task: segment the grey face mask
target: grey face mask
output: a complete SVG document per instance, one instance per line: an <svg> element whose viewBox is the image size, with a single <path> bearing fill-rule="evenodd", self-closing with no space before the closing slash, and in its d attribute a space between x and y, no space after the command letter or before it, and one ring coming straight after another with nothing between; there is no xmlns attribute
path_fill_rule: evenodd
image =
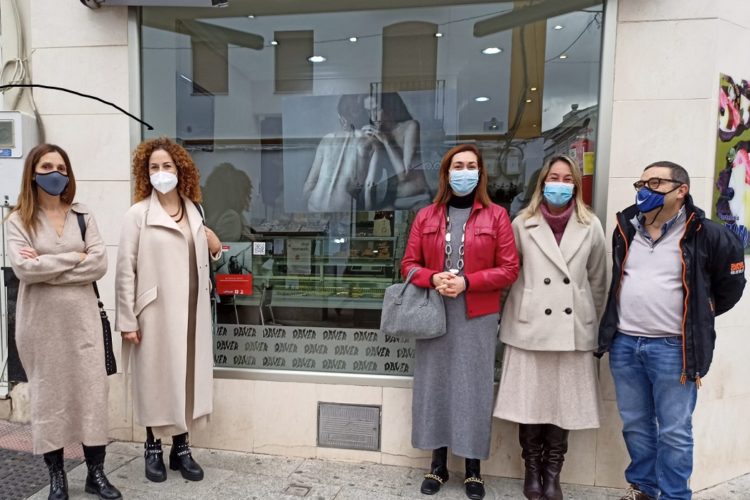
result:
<svg viewBox="0 0 750 500"><path fill-rule="evenodd" d="M69 181L69 177L57 171L53 171L45 174L35 174L35 181L38 186L47 193L52 196L58 196L67 188Z"/></svg>

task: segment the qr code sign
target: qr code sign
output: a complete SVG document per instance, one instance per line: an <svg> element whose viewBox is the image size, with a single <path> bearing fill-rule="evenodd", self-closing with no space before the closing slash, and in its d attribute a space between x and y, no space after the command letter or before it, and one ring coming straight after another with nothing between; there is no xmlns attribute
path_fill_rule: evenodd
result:
<svg viewBox="0 0 750 500"><path fill-rule="evenodd" d="M253 242L253 255L265 255L266 251L266 243L264 242Z"/></svg>

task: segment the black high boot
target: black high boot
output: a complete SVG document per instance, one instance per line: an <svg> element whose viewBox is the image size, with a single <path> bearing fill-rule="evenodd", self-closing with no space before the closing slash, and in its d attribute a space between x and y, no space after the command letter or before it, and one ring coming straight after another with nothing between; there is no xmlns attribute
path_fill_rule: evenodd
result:
<svg viewBox="0 0 750 500"><path fill-rule="evenodd" d="M170 470L180 470L182 477L191 481L201 481L204 476L203 469L193 460L188 442L188 433L184 433L173 437L173 444L169 458Z"/></svg>
<svg viewBox="0 0 750 500"><path fill-rule="evenodd" d="M116 500L122 498L121 492L109 482L104 472L104 464L106 453L105 446L89 446L83 445L83 449L88 472L85 483L85 492L97 495L99 499L106 500Z"/></svg>
<svg viewBox="0 0 750 500"><path fill-rule="evenodd" d="M542 470L542 476L544 487L544 497L547 500L563 500L563 493L560 484L560 475L564 460L568 447L568 441L569 431L551 424L545 424L545 438L546 456L543 463Z"/></svg>
<svg viewBox="0 0 750 500"><path fill-rule="evenodd" d="M542 500L544 497L542 479L542 466L544 451L544 432L545 426L537 424L519 424L519 441L522 448L522 455L525 465L525 473L523 489L524 497L529 500Z"/></svg>
<svg viewBox="0 0 750 500"><path fill-rule="evenodd" d="M421 493L428 495L433 495L437 493L445 482L449 480L449 475L447 467L447 447L444 447L433 450L431 468L429 473L425 474L424 479L421 485Z"/></svg>
<svg viewBox="0 0 750 500"><path fill-rule="evenodd" d="M480 470L480 460L465 458L465 465L466 471L464 484L465 486L465 492L468 498L474 500L482 500L485 495L484 483L481 477Z"/></svg>
<svg viewBox="0 0 750 500"><path fill-rule="evenodd" d="M59 449L51 452L45 453L43 456L49 472L50 478L50 491L48 496L48 500L68 500L68 484L66 474L64 467L63 449Z"/></svg>
<svg viewBox="0 0 750 500"><path fill-rule="evenodd" d="M164 482L167 478L167 473L163 458L162 444L160 439L155 439L151 428L147 426L147 440L144 445L145 471L145 475L147 479L153 482Z"/></svg>

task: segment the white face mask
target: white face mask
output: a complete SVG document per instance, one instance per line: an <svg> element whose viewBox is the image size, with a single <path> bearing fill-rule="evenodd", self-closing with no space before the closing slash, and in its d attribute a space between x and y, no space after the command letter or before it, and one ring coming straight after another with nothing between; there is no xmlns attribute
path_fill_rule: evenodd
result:
<svg viewBox="0 0 750 500"><path fill-rule="evenodd" d="M151 175L150 180L151 185L158 191L163 194L166 194L171 191L176 187L178 183L178 179L176 175L172 173L166 172L158 172Z"/></svg>

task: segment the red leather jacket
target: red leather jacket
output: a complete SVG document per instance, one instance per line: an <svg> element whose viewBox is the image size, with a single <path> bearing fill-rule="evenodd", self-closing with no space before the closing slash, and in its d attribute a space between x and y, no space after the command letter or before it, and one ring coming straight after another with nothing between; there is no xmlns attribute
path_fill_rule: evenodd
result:
<svg viewBox="0 0 750 500"><path fill-rule="evenodd" d="M519 261L510 219L505 209L495 204L485 207L476 200L466 225L464 245L464 273L469 283L469 288L466 292L467 316L471 318L499 312L501 288L509 287L519 275ZM426 288L431 287L431 275L444 270L445 251L446 205L431 204L419 211L412 225L409 238L401 264L401 275L405 277L414 266L421 268L411 280L415 285Z"/></svg>

